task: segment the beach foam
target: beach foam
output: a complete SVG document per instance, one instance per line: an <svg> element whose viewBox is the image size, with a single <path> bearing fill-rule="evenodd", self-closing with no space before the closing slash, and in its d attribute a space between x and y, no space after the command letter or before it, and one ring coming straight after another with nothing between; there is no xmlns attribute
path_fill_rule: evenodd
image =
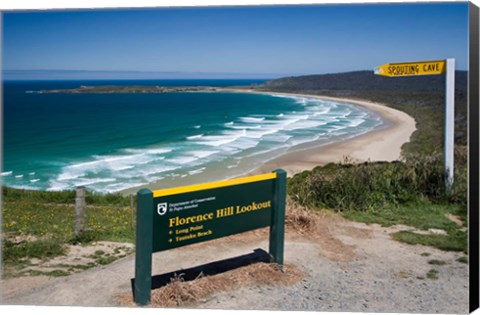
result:
<svg viewBox="0 0 480 315"><path fill-rule="evenodd" d="M199 135L195 135L186 137L187 140L191 140L198 139L203 137L203 134L197 134Z"/></svg>
<svg viewBox="0 0 480 315"><path fill-rule="evenodd" d="M264 121L266 117L240 117L239 119L244 122L250 123L251 122L252 122L256 123Z"/></svg>
<svg viewBox="0 0 480 315"><path fill-rule="evenodd" d="M140 149L123 149L124 155L100 156L95 156L93 161L78 163L65 167L63 172L58 176L58 182L53 187L65 187L64 182L74 182L95 187L100 191L109 192L124 189L129 185L142 185L166 177L174 178L202 174L207 170L204 164L215 161L219 162L233 158L240 160L261 156L282 148L286 148L323 139L328 140L327 134L338 137L351 134L347 130L360 127L367 122L367 126L358 129L356 133L362 133L375 128L379 121L376 117L372 118L369 114L349 105L342 106L336 103L321 101L304 97L288 97L303 106L303 111L294 111L271 115L261 115L241 116L231 121L220 124L221 128L215 132L198 134L185 137L186 143L171 144L167 147L160 147ZM85 178L93 174L111 175L104 180L97 178L93 179ZM238 164L228 164L224 167L232 170L238 167ZM126 179L130 179L128 183L118 182Z"/></svg>

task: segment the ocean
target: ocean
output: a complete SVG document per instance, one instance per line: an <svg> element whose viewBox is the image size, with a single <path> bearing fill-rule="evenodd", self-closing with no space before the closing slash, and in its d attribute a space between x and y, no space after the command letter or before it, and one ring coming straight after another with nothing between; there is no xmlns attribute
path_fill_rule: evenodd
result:
<svg viewBox="0 0 480 315"><path fill-rule="evenodd" d="M4 81L3 118L3 169L1 173L3 185L25 189L46 190L64 190L82 186L99 193L112 193L160 181L166 187L230 178L247 173L265 162L299 146L314 142L329 143L352 137L382 126L385 122L376 114L349 104L298 96L221 92L181 92L157 94L62 94L33 93L40 90L74 88L84 85L149 85L172 86L236 86L262 82L262 80L124 80L116 81Z"/></svg>

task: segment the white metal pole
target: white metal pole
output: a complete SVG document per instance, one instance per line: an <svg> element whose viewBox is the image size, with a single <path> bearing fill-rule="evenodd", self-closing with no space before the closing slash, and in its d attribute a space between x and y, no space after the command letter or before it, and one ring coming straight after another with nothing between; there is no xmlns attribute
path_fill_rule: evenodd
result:
<svg viewBox="0 0 480 315"><path fill-rule="evenodd" d="M455 108L454 104L455 88L455 59L449 57L446 61L446 79L445 102L445 133L444 156L445 182L447 190L449 191L454 181L454 120Z"/></svg>

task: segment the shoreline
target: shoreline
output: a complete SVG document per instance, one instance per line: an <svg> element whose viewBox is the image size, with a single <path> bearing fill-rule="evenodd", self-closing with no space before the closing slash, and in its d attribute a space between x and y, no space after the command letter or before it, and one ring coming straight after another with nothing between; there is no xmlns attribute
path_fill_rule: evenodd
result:
<svg viewBox="0 0 480 315"><path fill-rule="evenodd" d="M359 100L335 97L304 94L265 92L269 94L274 94L315 98L342 102L365 108L379 115L384 122L383 126L375 129L363 134L344 140L327 144L315 143L315 142L307 144L305 148L292 148L286 153L280 156L267 161L250 173L252 174L265 173L280 168L284 169L289 177L301 172L331 163L340 163L346 160L350 162L359 163L369 161L393 161L401 159L401 148L404 144L409 142L412 135L416 130L416 123L414 119L406 113L382 104Z"/></svg>
<svg viewBox="0 0 480 315"><path fill-rule="evenodd" d="M286 171L289 177L306 170L310 170L317 166L321 166L330 163L337 163L347 161L358 163L368 161L392 161L401 159L401 148L403 144L409 142L411 136L416 129L416 122L412 117L401 111L389 107L385 105L366 101L343 98L305 94L258 91L247 89L223 88L215 92L249 93L270 94L312 98L341 102L362 107L380 116L384 122L383 126L372 130L366 133L344 140L327 144L316 141L292 147L286 153L268 160L261 165L237 177L268 173L280 168ZM135 194L140 188L147 188L153 190L162 189L161 181L159 181L137 187L127 189L117 192L123 195ZM174 186L185 186L183 184Z"/></svg>
<svg viewBox="0 0 480 315"><path fill-rule="evenodd" d="M239 177L268 173L281 168L287 172L287 176L291 177L298 173L331 163L353 162L358 163L369 161L392 161L401 159L401 147L410 140L411 136L416 129L416 121L406 113L382 104L362 100L300 93L287 93L268 91L260 91L238 88L222 88L214 92L224 92L291 96L335 101L361 107L380 116L383 121L382 125L370 131L334 142L326 143L321 140L300 144L289 148L278 156L268 157L256 166L247 170L221 178L222 173L220 169L215 176L208 176L201 178L201 174L186 177L175 183L168 183L161 180L147 184L118 191L116 193L126 196L136 194L138 190L145 188L155 190L173 187L193 185L197 183L211 182Z"/></svg>

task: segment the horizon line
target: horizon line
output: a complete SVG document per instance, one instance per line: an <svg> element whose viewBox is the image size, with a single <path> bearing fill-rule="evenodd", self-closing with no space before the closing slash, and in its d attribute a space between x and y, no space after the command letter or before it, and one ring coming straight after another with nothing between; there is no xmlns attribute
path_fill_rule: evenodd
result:
<svg viewBox="0 0 480 315"><path fill-rule="evenodd" d="M266 80L290 77L295 77L317 75L340 74L344 73L372 71L368 69L335 72L313 73L250 73L228 72L196 72L174 71L156 71L134 70L78 70L56 69L35 69L31 70L21 69L2 69L2 81L42 81L65 80L73 81L78 80L157 80L161 79L168 80L195 79L197 80L208 79L238 80L247 79L256 80ZM456 71L467 71L469 70L456 69ZM94 77L84 77L89 74Z"/></svg>

